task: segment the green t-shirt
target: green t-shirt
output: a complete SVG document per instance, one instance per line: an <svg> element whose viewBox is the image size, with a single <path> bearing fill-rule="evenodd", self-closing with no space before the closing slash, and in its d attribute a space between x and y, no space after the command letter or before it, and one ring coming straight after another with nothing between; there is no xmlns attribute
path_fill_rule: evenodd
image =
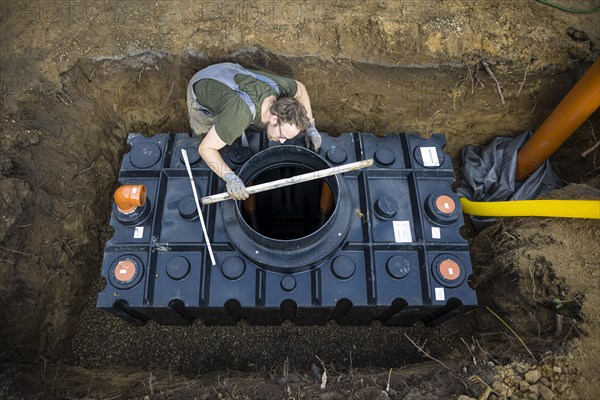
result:
<svg viewBox="0 0 600 400"><path fill-rule="evenodd" d="M231 144L242 135L242 132L250 126L262 131L265 129L265 124L261 122L261 105L266 98L273 95L278 98L295 96L297 91L297 85L295 80L291 78L278 76L259 71L249 70L255 73L271 78L277 84L280 92L278 96L271 86L248 75L239 74L234 77L235 81L241 90L247 93L256 106L256 115L254 119L248 106L237 93L224 84L212 79L203 79L195 83L193 87L198 103L207 108L216 114L215 128L219 137L227 144Z"/></svg>

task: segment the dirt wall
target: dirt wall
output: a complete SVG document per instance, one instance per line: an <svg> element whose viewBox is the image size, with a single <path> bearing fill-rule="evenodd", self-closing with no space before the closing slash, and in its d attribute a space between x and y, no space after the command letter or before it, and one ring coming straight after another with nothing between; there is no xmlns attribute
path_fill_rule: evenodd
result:
<svg viewBox="0 0 600 400"><path fill-rule="evenodd" d="M15 187L14 197L6 199L10 207L19 207L30 219L20 220L15 234L8 236L5 247L22 253L12 253L10 268L5 270L7 289L5 298L23 299L13 311L6 308L7 318L23 318L29 335L8 335L16 338L19 344L36 342L43 354L59 357L71 335L69 319L82 307L80 293L86 290L96 274L101 251L100 232L108 218L110 195L114 188L120 157L125 151L125 132L142 132L149 135L162 132L188 130L184 96L188 80L197 69L211 62L188 55L179 57L166 53L145 52L116 59L82 60L61 75L60 89L46 81L12 105L18 112L4 123L18 150L7 160ZM446 150L456 154L463 144L483 141L492 134L506 133L522 121L521 130L527 127L527 122L533 115L531 108L519 108L510 113L500 101L496 89L488 89L492 78L473 68L469 77L468 67L421 68L385 67L355 62L331 62L272 54L261 49L240 53L230 60L254 67L294 76L305 81L312 95L316 114L320 116L320 128L338 134L349 131L369 130L381 134L404 131L411 127L425 134L441 131L447 132L449 144ZM547 107L554 101L556 92L564 92L570 81L552 72L536 72L529 75L528 97ZM475 88L478 73L488 86ZM511 101L521 101L507 89L504 96ZM18 209L6 211L17 222ZM22 325L10 323L16 331L23 331ZM503 77L508 81L511 75L507 72ZM514 75L514 92L518 83ZM458 97L450 98L454 90Z"/></svg>

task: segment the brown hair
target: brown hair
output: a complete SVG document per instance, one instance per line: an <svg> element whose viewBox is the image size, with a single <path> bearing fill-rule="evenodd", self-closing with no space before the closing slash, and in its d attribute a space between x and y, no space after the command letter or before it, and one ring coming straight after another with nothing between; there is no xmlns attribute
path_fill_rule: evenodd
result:
<svg viewBox="0 0 600 400"><path fill-rule="evenodd" d="M270 106L269 110L271 114L276 116L284 123L289 123L298 127L302 131L308 128L310 124L305 107L295 99L284 97L279 99L278 99Z"/></svg>

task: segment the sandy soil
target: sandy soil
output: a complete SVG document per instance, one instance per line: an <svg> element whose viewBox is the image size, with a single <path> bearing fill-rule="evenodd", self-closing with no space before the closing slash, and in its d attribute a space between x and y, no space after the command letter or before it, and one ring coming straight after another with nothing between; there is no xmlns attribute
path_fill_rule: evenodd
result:
<svg viewBox="0 0 600 400"><path fill-rule="evenodd" d="M598 236L600 232L600 222L595 221L542 218L520 219L504 219L480 233L474 242L472 251L480 268L478 276L478 285L484 286L489 294L495 309L499 309L508 317L511 324L529 335L532 342L543 347L553 341L585 378L578 381L575 390L582 398L595 398L600 391L600 387L596 379L587 380L600 374L598 349L600 326L598 315L600 295L594 288L598 279ZM570 199L600 199L600 180L596 179L590 183L595 187L574 184L553 192L543 198ZM507 289L518 281L517 291ZM570 335L574 335L578 338L569 344Z"/></svg>
<svg viewBox="0 0 600 400"><path fill-rule="evenodd" d="M336 135L347 131L447 133L449 154L456 155L465 144L484 143L496 135L514 135L541 122L598 54L600 31L596 14L574 15L554 10L533 1L303 1L299 2L133 1L58 2L30 0L1 2L0 35L2 98L0 177L0 398L108 398L112 397L287 398L456 398L460 395L489 398L598 398L598 322L598 223L587 221L527 219L504 220L480 234L471 233L481 309L435 329L296 327L171 328L152 325L136 330L94 310L103 245L110 234L105 228L127 132L188 132L184 97L187 81L196 70L211 63L226 60L293 76L305 83L312 97L318 128ZM566 181L598 187L598 149L583 158L580 154L597 142L600 115L585 123L552 159L559 174ZM587 186L571 186L555 196L563 198L599 196ZM596 2L564 0L566 6L589 8ZM486 62L501 85L503 105L493 78L482 66ZM329 380L323 390L314 378L327 370ZM489 307L524 341L525 345L484 307ZM126 337L131 342L125 352L117 344ZM314 363L321 371L309 373Z"/></svg>

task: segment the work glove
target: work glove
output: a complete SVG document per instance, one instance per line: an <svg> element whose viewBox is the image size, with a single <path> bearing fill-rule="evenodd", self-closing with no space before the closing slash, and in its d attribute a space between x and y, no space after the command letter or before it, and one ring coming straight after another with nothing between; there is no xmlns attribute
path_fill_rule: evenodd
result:
<svg viewBox="0 0 600 400"><path fill-rule="evenodd" d="M320 134L317 130L315 126L314 120L312 120L310 126L306 129L305 133L306 147L309 148L313 148L317 152L319 152L322 143L322 139Z"/></svg>
<svg viewBox="0 0 600 400"><path fill-rule="evenodd" d="M225 177L226 186L228 194L235 200L245 200L249 197L249 193L248 193L244 184L240 178L234 173L227 173Z"/></svg>

